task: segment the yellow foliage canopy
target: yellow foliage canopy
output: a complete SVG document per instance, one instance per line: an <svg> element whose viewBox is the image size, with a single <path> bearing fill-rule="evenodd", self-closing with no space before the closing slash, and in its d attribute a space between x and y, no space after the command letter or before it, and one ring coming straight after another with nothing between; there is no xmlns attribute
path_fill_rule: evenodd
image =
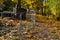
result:
<svg viewBox="0 0 60 40"><path fill-rule="evenodd" d="M14 2L18 3L18 0L11 0Z"/></svg>

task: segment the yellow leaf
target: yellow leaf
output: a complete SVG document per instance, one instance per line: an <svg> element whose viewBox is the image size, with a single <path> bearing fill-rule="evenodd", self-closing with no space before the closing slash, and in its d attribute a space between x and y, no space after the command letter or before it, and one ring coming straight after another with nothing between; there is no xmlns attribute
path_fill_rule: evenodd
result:
<svg viewBox="0 0 60 40"><path fill-rule="evenodd" d="M32 5L30 5L29 8L32 8Z"/></svg>

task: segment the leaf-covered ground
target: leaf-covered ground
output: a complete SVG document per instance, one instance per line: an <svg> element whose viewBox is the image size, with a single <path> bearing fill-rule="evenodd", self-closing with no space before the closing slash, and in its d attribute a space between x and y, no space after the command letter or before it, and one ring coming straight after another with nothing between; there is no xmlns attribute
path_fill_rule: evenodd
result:
<svg viewBox="0 0 60 40"><path fill-rule="evenodd" d="M36 19L35 25L30 25L33 23L29 22L31 23L26 23L25 22L26 26L24 25L21 30L22 30L21 34L20 35L21 38L19 39L24 40L60 40L60 22L55 20L52 18L45 17L45 16L38 15L37 14Z"/></svg>
<svg viewBox="0 0 60 40"><path fill-rule="evenodd" d="M15 30L11 30L10 32L3 36L2 38L6 39L5 38L8 39L9 37L10 39L17 39L17 40L60 40L60 21L56 21L53 18L49 18L44 16L40 16L40 15L38 15L36 16L36 21L34 25L32 25L33 24L33 22L29 21L28 20L22 21L21 20L18 23L17 27L12 27L13 29L16 28ZM14 31L16 32L14 33ZM20 25L21 24L21 25ZM14 35L15 34L15 35ZM17 35L16 35L17 34Z"/></svg>

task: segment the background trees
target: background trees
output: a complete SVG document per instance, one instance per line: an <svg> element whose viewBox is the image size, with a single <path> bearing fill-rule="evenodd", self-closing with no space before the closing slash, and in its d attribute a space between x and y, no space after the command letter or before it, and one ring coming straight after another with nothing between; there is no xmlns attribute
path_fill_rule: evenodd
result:
<svg viewBox="0 0 60 40"><path fill-rule="evenodd" d="M7 0L2 3L6 6L3 7L3 10L8 11L12 11L14 6L15 6L16 2L15 4L12 0Z"/></svg>
<svg viewBox="0 0 60 40"><path fill-rule="evenodd" d="M36 12L46 16L60 16L60 0L19 0L21 1L20 4L21 2L21 7L24 8L31 10L31 9L36 11ZM4 1L6 0L0 0L1 5L2 3L3 9L4 10L10 10L11 11L13 7L17 4L18 4L18 0L10 0ZM4 4L3 5L3 3L4 3Z"/></svg>

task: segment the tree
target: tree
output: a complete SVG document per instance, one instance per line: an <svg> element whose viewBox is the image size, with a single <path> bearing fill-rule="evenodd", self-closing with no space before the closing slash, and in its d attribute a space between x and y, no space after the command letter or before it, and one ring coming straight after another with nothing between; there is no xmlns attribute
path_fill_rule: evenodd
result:
<svg viewBox="0 0 60 40"><path fill-rule="evenodd" d="M58 4L57 0L47 0L46 2L46 6L50 7L49 8L49 10L51 10L52 15L58 16L56 15L59 14L57 8L58 10L59 4L58 6L59 2Z"/></svg>
<svg viewBox="0 0 60 40"><path fill-rule="evenodd" d="M24 0L21 0L21 5L23 8L34 9L36 8L34 8L35 4L33 4L37 1L35 0L26 0L28 1Z"/></svg>
<svg viewBox="0 0 60 40"><path fill-rule="evenodd" d="M4 5L3 10L8 11L13 11L13 7L14 7L16 3L12 2L12 0L4 0L4 2L3 2L5 6Z"/></svg>

